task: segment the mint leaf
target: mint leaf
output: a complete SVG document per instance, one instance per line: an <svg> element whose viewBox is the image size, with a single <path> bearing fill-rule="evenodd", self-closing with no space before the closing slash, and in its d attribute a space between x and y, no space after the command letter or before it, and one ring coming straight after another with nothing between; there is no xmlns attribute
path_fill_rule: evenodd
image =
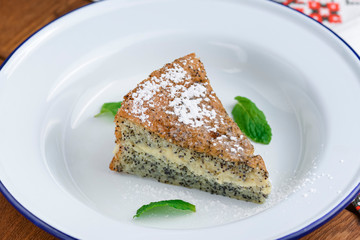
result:
<svg viewBox="0 0 360 240"><path fill-rule="evenodd" d="M137 210L136 215L133 216L133 218L138 217L140 217L143 213L148 211L151 209L155 208L168 206L176 209L185 210L189 210L193 212L197 212L196 211L195 205L192 204L184 201L182 200L163 200L165 201L152 202L146 205L144 205Z"/></svg>
<svg viewBox="0 0 360 240"><path fill-rule="evenodd" d="M111 113L114 117L117 114L118 110L121 106L121 102L122 104L121 100L120 102L114 102L104 103L101 108L100 112L96 115L93 117L97 117L101 115L107 113Z"/></svg>
<svg viewBox="0 0 360 240"><path fill-rule="evenodd" d="M269 125L263 112L259 109L257 107L252 101L244 97L238 96L234 98L238 101L234 107L232 111L233 116L235 121L239 127L242 132L248 137L254 141L265 144L269 144L271 140L272 134L271 129Z"/></svg>

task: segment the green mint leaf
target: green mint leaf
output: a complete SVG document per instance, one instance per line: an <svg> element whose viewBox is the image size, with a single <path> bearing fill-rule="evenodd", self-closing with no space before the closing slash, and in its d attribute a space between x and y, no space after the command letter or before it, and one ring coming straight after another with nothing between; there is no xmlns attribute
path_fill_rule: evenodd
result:
<svg viewBox="0 0 360 240"><path fill-rule="evenodd" d="M117 114L118 110L121 106L121 102L122 104L121 100L120 102L114 102L104 103L101 108L100 112L96 115L94 116L97 117L101 115L107 113L111 113L114 117Z"/></svg>
<svg viewBox="0 0 360 240"><path fill-rule="evenodd" d="M271 129L269 125L263 112L259 109L257 107L252 101L244 97L238 96L234 98L238 101L237 102L232 111L233 116L235 121L239 127L242 132L248 137L254 141L259 143L268 144L270 143L272 135Z"/></svg>
<svg viewBox="0 0 360 240"><path fill-rule="evenodd" d="M196 211L195 205L192 204L184 201L182 200L163 200L165 201L152 202L146 205L144 205L137 210L136 215L133 216L133 218L141 216L143 213L148 211L151 209L155 208L168 206L176 209L185 210L189 210L193 212L197 212Z"/></svg>

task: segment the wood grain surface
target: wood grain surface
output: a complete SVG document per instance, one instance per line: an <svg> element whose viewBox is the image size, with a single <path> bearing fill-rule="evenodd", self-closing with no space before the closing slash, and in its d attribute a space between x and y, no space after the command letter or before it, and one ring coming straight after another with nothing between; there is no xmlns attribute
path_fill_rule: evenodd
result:
<svg viewBox="0 0 360 240"><path fill-rule="evenodd" d="M70 11L90 3L90 0L0 0L0 64L8 57L15 48L33 33L48 23ZM1 193L0 195L0 239L21 240L26 240L30 239L35 240L51 240L56 238L36 226L19 213L5 198ZM302 240L346 239L353 240L360 239L360 219L358 214L350 207L341 212L330 221L315 231L302 238Z"/></svg>

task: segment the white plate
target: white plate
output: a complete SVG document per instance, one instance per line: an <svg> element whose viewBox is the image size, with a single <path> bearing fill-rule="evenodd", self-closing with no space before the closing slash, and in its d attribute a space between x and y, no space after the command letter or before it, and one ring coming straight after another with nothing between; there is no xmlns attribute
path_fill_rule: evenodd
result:
<svg viewBox="0 0 360 240"><path fill-rule="evenodd" d="M171 1L124 1L102 1L80 9L48 25L21 45L3 65L0 74L0 172L2 192L23 214L48 231L61 238L100 239L143 239L147 238L168 239L225 239L237 235L245 239L266 239L299 237L322 224L347 205L359 190L360 166L358 146L360 113L357 109L360 102L360 64L358 56L337 36L321 25L299 13L273 2L260 0L228 1ZM203 61L214 89L229 113L235 102L233 98L238 95L249 97L264 111L273 130L273 139L269 145L255 144L256 153L262 155L268 168L273 186L273 191L266 203L261 205L225 198L196 190L163 184L152 180L111 172L108 168L114 145L114 125L109 117L94 118L103 102L121 100L123 96L152 71L175 59L194 51ZM154 216L136 220L131 219L137 208L148 202L175 198L190 201L196 205L198 211L193 214L176 214L172 216Z"/></svg>

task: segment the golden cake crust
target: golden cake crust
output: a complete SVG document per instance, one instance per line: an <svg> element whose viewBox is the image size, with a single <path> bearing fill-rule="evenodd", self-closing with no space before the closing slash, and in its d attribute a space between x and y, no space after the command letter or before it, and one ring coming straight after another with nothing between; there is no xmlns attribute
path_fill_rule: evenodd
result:
<svg viewBox="0 0 360 240"><path fill-rule="evenodd" d="M258 167L266 172L266 168L261 156L253 156L254 148L248 139L228 115L212 88L206 75L204 67L201 61L193 53L175 60L174 62L167 64L162 68L151 73L149 77L143 81L133 90L125 96L122 105L115 118L115 122L123 118L128 119L133 122L156 134L170 142L178 145L184 148L188 148L198 152L203 152L213 156L222 158L226 161L243 161L248 165L254 168ZM121 131L116 131L116 138L120 139Z"/></svg>

